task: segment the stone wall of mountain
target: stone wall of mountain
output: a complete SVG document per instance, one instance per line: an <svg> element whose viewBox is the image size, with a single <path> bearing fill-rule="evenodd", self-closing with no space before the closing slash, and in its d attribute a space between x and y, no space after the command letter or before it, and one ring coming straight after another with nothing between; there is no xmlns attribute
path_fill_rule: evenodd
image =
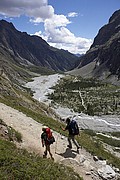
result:
<svg viewBox="0 0 120 180"><path fill-rule="evenodd" d="M61 49L61 50L54 48L48 45L49 44L40 37L36 36L31 36L24 32L19 32L21 31L16 30L13 24L8 22L4 20L1 20L0 23L0 50L2 50L2 48L9 53L15 63L21 64L27 66L33 65L37 66L46 67L53 70L58 71L66 71L72 69L77 65L78 65L78 57L77 57L69 52ZM8 60L9 62L9 57Z"/></svg>
<svg viewBox="0 0 120 180"><path fill-rule="evenodd" d="M107 74L110 76L112 75L116 75L120 80L120 10L115 11L113 14L110 18L108 24L107 24L101 28L96 36L92 45L88 51L81 59L80 63L78 67L80 69L84 67L89 65L93 61L95 65L91 73L93 77L99 77L106 73L106 71L110 72Z"/></svg>

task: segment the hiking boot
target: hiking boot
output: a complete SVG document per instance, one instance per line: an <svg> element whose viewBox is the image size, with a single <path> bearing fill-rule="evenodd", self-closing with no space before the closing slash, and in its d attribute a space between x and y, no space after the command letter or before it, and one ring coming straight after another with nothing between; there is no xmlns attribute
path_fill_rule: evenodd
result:
<svg viewBox="0 0 120 180"><path fill-rule="evenodd" d="M54 158L52 157L51 158L54 162Z"/></svg>
<svg viewBox="0 0 120 180"><path fill-rule="evenodd" d="M72 146L68 145L66 146L71 149L72 149Z"/></svg>
<svg viewBox="0 0 120 180"><path fill-rule="evenodd" d="M47 156L47 152L45 150L44 155Z"/></svg>
<svg viewBox="0 0 120 180"><path fill-rule="evenodd" d="M47 158L47 154L46 156L44 153L43 158Z"/></svg>

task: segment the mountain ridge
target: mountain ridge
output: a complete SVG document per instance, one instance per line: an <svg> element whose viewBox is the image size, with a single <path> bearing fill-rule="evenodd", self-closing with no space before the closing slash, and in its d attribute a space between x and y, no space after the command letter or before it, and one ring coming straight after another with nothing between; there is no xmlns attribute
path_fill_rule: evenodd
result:
<svg viewBox="0 0 120 180"><path fill-rule="evenodd" d="M108 24L104 25L99 31L97 35L94 39L93 43L90 48L86 53L85 55L80 58L80 63L76 69L70 72L71 74L80 75L84 77L88 77L92 77L102 79L108 79L112 81L112 83L114 83L112 79L113 75L116 79L116 82L120 80L120 59L119 61L120 53L120 10L116 11L115 11L108 21ZM87 73L86 75L82 75L81 69L85 68L88 64L92 64L90 63L95 63L94 67L85 70ZM89 76L88 76L88 72L89 72Z"/></svg>
<svg viewBox="0 0 120 180"><path fill-rule="evenodd" d="M4 20L1 20L0 23L0 46L6 48L13 56L13 58L17 59L17 62L22 64L25 65L34 65L43 67L47 67L49 69L57 71L64 71L72 69L75 67L75 62L76 64L78 59L76 56L69 52L64 50L55 48L50 46L47 42L40 37L33 35L32 36L27 34L26 32L21 32L16 29L15 28L13 24L8 22Z"/></svg>

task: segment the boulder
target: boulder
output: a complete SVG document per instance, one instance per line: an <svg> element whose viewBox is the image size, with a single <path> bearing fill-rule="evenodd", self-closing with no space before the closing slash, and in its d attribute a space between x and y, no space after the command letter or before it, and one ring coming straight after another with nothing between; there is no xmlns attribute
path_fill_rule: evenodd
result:
<svg viewBox="0 0 120 180"><path fill-rule="evenodd" d="M107 165L105 166L104 166L98 169L98 172L99 176L103 178L104 179L108 180L109 179L113 179L116 175L115 171L108 165Z"/></svg>

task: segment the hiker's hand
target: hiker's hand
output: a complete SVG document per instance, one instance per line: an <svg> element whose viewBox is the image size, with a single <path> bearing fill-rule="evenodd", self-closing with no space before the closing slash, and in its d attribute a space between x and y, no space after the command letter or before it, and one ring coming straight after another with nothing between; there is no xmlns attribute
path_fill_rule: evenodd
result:
<svg viewBox="0 0 120 180"><path fill-rule="evenodd" d="M62 126L60 126L63 131L65 131L65 127L64 129Z"/></svg>

